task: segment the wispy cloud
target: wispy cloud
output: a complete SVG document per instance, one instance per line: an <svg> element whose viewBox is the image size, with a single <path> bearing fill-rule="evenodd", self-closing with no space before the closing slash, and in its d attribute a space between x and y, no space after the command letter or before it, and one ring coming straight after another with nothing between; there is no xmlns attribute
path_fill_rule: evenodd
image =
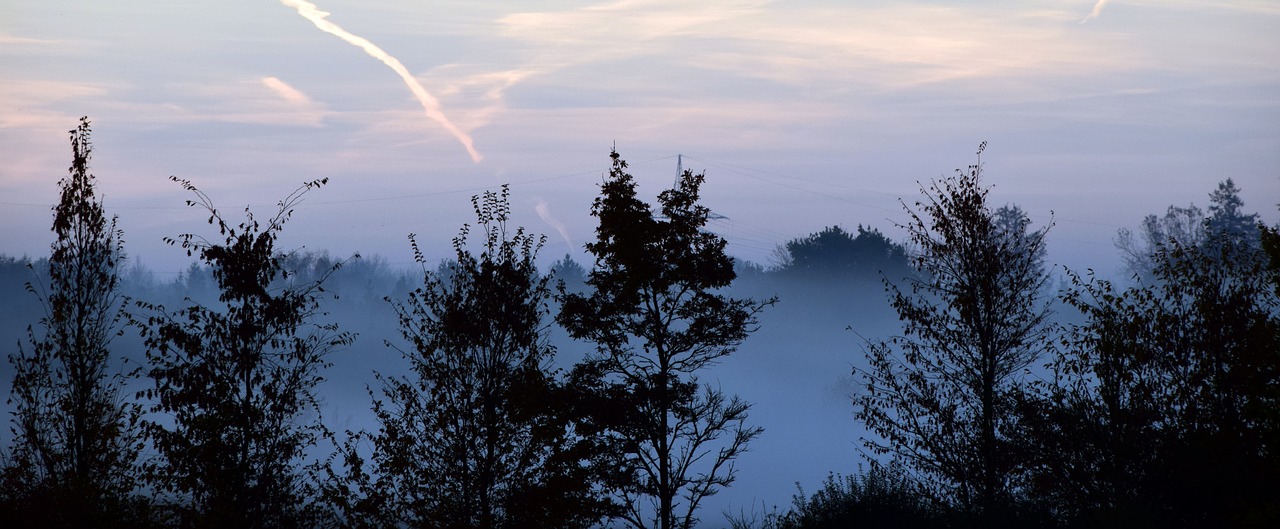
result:
<svg viewBox="0 0 1280 529"><path fill-rule="evenodd" d="M548 203L544 199L538 198L534 209L542 220L554 228L558 232L569 247L573 249L574 245L569 236L566 226L558 219L551 214Z"/></svg>
<svg viewBox="0 0 1280 529"><path fill-rule="evenodd" d="M593 55L614 55L642 51L653 41L680 36L699 35L718 36L718 25L730 20L764 13L767 2L751 1L690 2L673 0L623 0L599 5L593 5L564 11L531 12L515 13L502 17L498 22L505 36L564 46L578 44L611 44L606 47L575 51L591 51Z"/></svg>
<svg viewBox="0 0 1280 529"><path fill-rule="evenodd" d="M532 77L550 72L550 69L528 65L520 68L494 71L483 70L474 65L449 64L433 69L423 77L433 80L439 87L436 92L447 97L452 97L471 102L470 108L459 114L459 121L474 130L490 123L492 119L507 109L505 95L510 88Z"/></svg>
<svg viewBox="0 0 1280 529"><path fill-rule="evenodd" d="M1125 4L1140 4L1144 7L1162 9L1192 9L1202 11L1216 11L1250 13L1275 16L1280 15L1280 4L1272 0L1127 0Z"/></svg>
<svg viewBox="0 0 1280 529"><path fill-rule="evenodd" d="M320 126L324 118L332 113L325 106L315 101L303 92L274 76L261 78L261 84L267 88L287 104L289 108L281 108L272 102L252 101L248 108L262 107L264 114L275 115L279 121L300 123L315 126Z"/></svg>
<svg viewBox="0 0 1280 529"><path fill-rule="evenodd" d="M535 51L531 69L559 68L589 62L616 62L639 56L665 58L672 67L689 67L772 81L780 84L818 88L870 84L887 90L964 78L1023 76L1031 74L1072 75L1083 70L1104 71L1129 59L1106 48L1108 36L1084 40L1072 34L1068 25L1078 16L1060 7L1011 11L992 8L921 4L787 8L767 3L745 1L690 4L665 0L627 0L562 11L518 13L499 18L500 36L518 40Z"/></svg>
<svg viewBox="0 0 1280 529"><path fill-rule="evenodd" d="M56 40L32 38L12 35L0 31L0 46L13 46L36 45L58 45L65 44L65 42Z"/></svg>
<svg viewBox="0 0 1280 529"><path fill-rule="evenodd" d="M264 77L261 81L264 86L272 90L282 98L292 104L302 106L313 104L312 100L305 94L276 77Z"/></svg>
<svg viewBox="0 0 1280 529"><path fill-rule="evenodd" d="M296 9L300 15L312 22L317 28L362 49L367 54L381 61L399 75L422 106L427 117L440 125L463 145L475 163L479 162L484 158L475 148L471 136L462 130L449 120L442 111L439 100L427 91L399 60L368 40L350 33L339 26L327 20L329 13L319 10L317 6L302 0L280 0L284 5Z"/></svg>
<svg viewBox="0 0 1280 529"><path fill-rule="evenodd" d="M471 37L489 42L484 60L438 66L417 77L433 87L432 93L458 102L450 116L467 131L485 126L502 116L517 120L544 101L571 101L580 108L593 107L593 101L630 108L646 108L655 115L674 110L687 115L682 102L705 95L700 106L750 105L760 96L729 89L700 94L696 91L737 78L752 90L800 91L807 97L857 94L859 100L959 81L948 93L960 97L999 92L1004 99L1042 98L1048 80L1118 71L1136 62L1130 47L1114 45L1123 36L1095 34L1084 40L1075 34L1079 8L1041 2L1034 8L1017 10L924 3L796 7L752 0L731 0L690 3L676 0L616 0L568 8L498 14L491 24L471 26ZM525 108L508 108L508 96L521 88ZM648 87L636 92L617 82L621 72L637 75L626 84ZM739 113L733 121L755 118ZM849 109L856 101L845 101L840 108ZM677 118L654 115L649 121ZM569 110L558 105L557 117Z"/></svg>
<svg viewBox="0 0 1280 529"><path fill-rule="evenodd" d="M321 127L325 119L334 115L333 111L277 77L231 79L215 83L203 82L173 84L166 86L183 97L160 103L136 105L132 108L133 120L159 123L202 122L215 122L283 126Z"/></svg>
<svg viewBox="0 0 1280 529"><path fill-rule="evenodd" d="M674 38L699 35L714 36L716 25L735 18L759 13L766 3L758 0L696 3L674 0L620 0L566 10L520 12L503 15L496 20L497 37L520 43L510 48L525 56L516 68L455 74L467 68L443 68L431 71L431 75L441 77L442 93L481 88L480 100L487 104L472 116L481 124L505 108L504 97L509 89L532 78L546 76L592 63L613 63L637 56L668 54L676 50Z"/></svg>
<svg viewBox="0 0 1280 529"><path fill-rule="evenodd" d="M0 129L33 127L43 130L61 131L66 129L66 123L73 122L79 116L68 109L68 102L98 100L107 98L110 92L108 86L100 84L16 78L0 84Z"/></svg>
<svg viewBox="0 0 1280 529"><path fill-rule="evenodd" d="M1098 0L1093 7L1091 11L1085 18L1080 21L1081 25L1085 23L1092 19L1099 17L1103 9L1109 2L1109 0Z"/></svg>

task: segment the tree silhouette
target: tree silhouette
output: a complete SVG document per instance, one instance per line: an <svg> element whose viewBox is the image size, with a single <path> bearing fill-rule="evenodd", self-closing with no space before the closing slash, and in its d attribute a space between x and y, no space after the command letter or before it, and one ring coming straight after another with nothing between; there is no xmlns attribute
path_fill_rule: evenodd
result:
<svg viewBox="0 0 1280 529"><path fill-rule="evenodd" d="M1240 191L1231 178L1220 182L1217 189L1210 194L1209 216L1206 220L1206 227L1210 234L1225 233L1241 241L1256 242L1259 230L1258 226L1259 218L1257 214L1246 214L1242 212L1243 202L1239 195Z"/></svg>
<svg viewBox="0 0 1280 529"><path fill-rule="evenodd" d="M1239 195L1240 190L1229 177L1220 183L1210 195L1209 215L1193 204L1185 208L1170 206L1164 217L1149 215L1143 220L1139 238L1126 228L1120 228L1115 244L1122 250L1127 272L1143 281L1150 282L1157 266L1156 254L1173 243L1185 248L1202 246L1215 234L1225 232L1236 241L1249 241L1256 244L1258 237L1258 214L1243 214L1243 202Z"/></svg>
<svg viewBox="0 0 1280 529"><path fill-rule="evenodd" d="M559 286L570 292L579 292L585 287L588 271L574 260L570 254L566 254L563 258L555 262L550 266L549 273L557 282Z"/></svg>
<svg viewBox="0 0 1280 529"><path fill-rule="evenodd" d="M1012 420L1012 401L1022 373L1046 348L1048 306L1040 297L1047 277L1041 260L1044 229L1028 233L1027 217L1002 217L989 209L979 163L923 190L924 199L907 210L912 220L906 227L917 252L911 258L920 278L910 280L910 291L888 283L891 301L904 325L902 337L867 343L868 368L856 370L866 389L855 398L857 416L877 438L863 439L873 466L880 463L872 456L890 455L914 475L926 495L991 525L1009 513L1016 462L1007 438Z"/></svg>
<svg viewBox="0 0 1280 529"><path fill-rule="evenodd" d="M154 418L148 425L148 435L159 457L148 466L155 491L166 494L176 524L185 527L311 527L314 523L310 485L299 466L323 432L313 391L328 363L326 357L334 348L350 343L352 336L338 331L335 324L316 325L322 280L297 283L282 264L285 257L275 247L279 234L306 192L325 184L325 179L306 183L279 203L277 213L262 223L246 208L246 220L232 227L214 207L209 197L187 181L171 178L197 197L186 204L207 210L221 240L214 243L192 233L165 240L200 258L211 270L219 292L217 307L193 303L173 313L160 306L139 301L139 308L152 315L138 323L147 347L148 373L155 385L139 395L151 401Z"/></svg>
<svg viewBox="0 0 1280 529"><path fill-rule="evenodd" d="M10 402L14 405L12 465L4 471L1 496L11 524L36 527L122 527L143 524L143 504L136 494L136 464L140 449L139 409L120 398L129 377L121 365L116 365L109 348L113 338L121 333L124 301L119 291L119 270L123 254L122 232L116 228L115 218L107 219L101 199L95 194L95 179L88 169L92 151L90 121L82 117L79 126L70 132L73 160L68 177L60 179L61 198L54 210L53 231L56 235L48 262L48 289L27 283L27 289L40 298L46 312L40 321L44 332L39 336L28 326L29 347L8 356L15 370Z"/></svg>
<svg viewBox="0 0 1280 529"><path fill-rule="evenodd" d="M1260 246L1264 254L1269 261L1268 270L1272 273L1272 277L1275 281L1276 294L1280 297L1280 226L1266 226L1259 223L1259 228Z"/></svg>
<svg viewBox="0 0 1280 529"><path fill-rule="evenodd" d="M1076 327L1057 366L1059 379L1027 414L1034 431L1026 445L1040 459L1032 469L1034 489L1066 520L1083 526L1141 524L1164 527L1272 526L1280 522L1280 502L1271 491L1280 488L1280 456L1274 448L1280 437L1280 305L1276 292L1277 274L1257 243L1229 230L1211 231L1200 245L1184 246L1174 239L1156 252L1153 282L1118 291L1108 281L1077 279L1065 298L1083 312L1087 321Z"/></svg>
<svg viewBox="0 0 1280 529"><path fill-rule="evenodd" d="M1120 249L1125 263L1125 271L1137 278L1149 280L1155 265L1153 258L1155 252L1171 240L1175 240L1184 245L1197 245L1203 240L1204 230L1204 211L1192 203L1185 207L1170 206L1163 217L1148 215L1143 219L1141 229L1137 235L1127 228L1120 228L1115 239L1116 247Z"/></svg>
<svg viewBox="0 0 1280 529"><path fill-rule="evenodd" d="M725 239L704 230L710 211L697 202L705 175L683 172L676 188L660 193L661 217L656 217L648 205L636 197L636 185L624 162L615 150L611 170L591 210L599 222L596 241L586 246L596 260L587 280L588 293L564 295L558 320L574 338L594 341L597 352L576 369L586 387L595 389L604 433L621 454L620 468L635 478L617 491L626 509L621 518L633 528L689 528L697 523L697 510L703 499L735 481L734 461L763 429L746 425L750 404L699 381L697 373L733 352L755 327L757 313L773 302L731 298L716 292L734 280L733 260L724 253Z"/></svg>
<svg viewBox="0 0 1280 529"><path fill-rule="evenodd" d="M347 478L338 478L337 496L349 525L464 528L589 527L600 521L609 505L584 464L590 443L575 436L565 394L550 366L555 351L546 338L550 277L538 274L535 261L544 239L509 227L508 191L505 185L500 193L488 192L472 200L483 242L479 256L467 249L471 226L466 224L453 242L456 258L439 272L425 273L424 284L395 305L407 349L401 350L414 375L407 377L379 374L383 389L373 406L380 431L355 437L372 441L371 467L365 470L355 442L346 447ZM416 261L425 265L426 259L410 235Z"/></svg>
<svg viewBox="0 0 1280 529"><path fill-rule="evenodd" d="M814 277L843 277L858 276L873 278L882 273L896 279L909 269L906 250L901 246L891 241L877 230L859 225L856 236L837 226L832 226L802 238L793 239L782 245L775 252L775 271Z"/></svg>
<svg viewBox="0 0 1280 529"><path fill-rule="evenodd" d="M1151 526L1156 506L1146 501L1140 489L1153 478L1149 474L1159 463L1159 430L1169 384L1149 350L1134 347L1156 331L1146 310L1157 302L1151 291L1118 292L1109 280L1070 274L1072 285L1062 296L1066 303L1079 309L1087 322L1070 326L1062 339L1063 345L1050 365L1053 376L1048 381L1036 381L1020 397L1016 439L1026 466L1026 491L1036 505L1070 527L1116 527Z"/></svg>

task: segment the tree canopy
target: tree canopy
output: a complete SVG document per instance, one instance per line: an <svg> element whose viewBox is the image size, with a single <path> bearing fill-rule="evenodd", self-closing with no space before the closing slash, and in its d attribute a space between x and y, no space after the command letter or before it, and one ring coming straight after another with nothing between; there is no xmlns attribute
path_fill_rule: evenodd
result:
<svg viewBox="0 0 1280 529"><path fill-rule="evenodd" d="M186 527L311 527L317 522L314 485L299 467L324 433L314 390L329 362L326 355L354 339L331 324L316 323L323 280L295 283L275 242L304 193L323 185L325 180L309 181L279 203L275 214L261 222L246 208L244 221L232 226L214 207L210 198L186 180L174 179L197 198L186 203L206 210L220 240L212 241L191 233L167 241L181 246L190 255L197 255L211 269L218 291L218 307L192 303L172 313L162 306L139 301L138 308L149 316L137 322L147 347L147 373L154 385L139 395L151 403L153 418L147 425L148 436L159 456L148 464L151 485L157 493L168 494L174 523Z"/></svg>
<svg viewBox="0 0 1280 529"><path fill-rule="evenodd" d="M426 260L411 234L414 257L424 268L423 285L394 303L406 349L400 349L412 372L411 377L380 373L381 395L372 402L379 431L355 435L345 449L344 469L331 473L330 491L339 504L347 526L387 526L467 528L590 527L612 512L612 505L604 495L590 467L594 443L577 433L569 395L551 364L555 351L547 338L551 277L538 274L535 260L544 239L507 226L510 210L506 186L500 193L487 192L472 199L482 241L477 255L468 248L472 227L465 224L453 243L456 258L434 273L425 269ZM374 450L365 469L358 442L368 438Z"/></svg>
<svg viewBox="0 0 1280 529"><path fill-rule="evenodd" d="M805 237L790 240L775 251L775 271L813 278L829 279L834 278L861 278L878 279L883 274L897 280L908 272L909 266L906 249L890 240L878 230L858 225L856 236L837 226L831 226Z"/></svg>
<svg viewBox="0 0 1280 529"><path fill-rule="evenodd" d="M710 212L699 201L699 190L706 175L684 171L675 187L659 194L660 216L637 196L635 182L619 154L614 151L612 169L591 209L599 221L596 240L586 246L596 260L587 280L587 293L564 295L558 320L574 338L594 342L597 353L577 368L577 375L596 390L595 400L604 403L603 432L619 453L619 464L632 478L617 491L625 510L621 517L631 527L669 529L694 527L702 500L735 481L734 461L763 430L746 424L750 404L698 379L699 372L732 353L754 328L757 314L773 300L735 299L718 292L736 278L732 259L725 254L726 240L704 229Z"/></svg>
<svg viewBox="0 0 1280 529"><path fill-rule="evenodd" d="M47 282L27 283L27 290L39 297L44 309L40 335L28 326L29 346L8 357L15 370L10 402L14 404L12 462L4 470L0 484L3 507L13 524L58 527L121 527L142 523L146 504L134 495L140 485L136 466L142 449L139 432L140 409L137 403L121 398L129 377L108 346L122 331L125 301L120 291L120 267L124 257L122 236L114 217L107 218L89 167L92 151L90 121L82 117L79 126L71 131L72 161L68 176L59 181L60 201L54 208L53 230L55 238L47 264Z"/></svg>
<svg viewBox="0 0 1280 529"><path fill-rule="evenodd" d="M1045 229L1028 231L1029 220L1015 210L993 211L987 203L989 188L981 185L981 162L953 177L932 183L908 212L912 220L906 227L916 251L910 259L919 273L906 290L889 283L890 301L903 323L903 336L866 344L867 368L857 370L865 390L855 398L857 418L875 435L862 442L871 456L889 456L909 470L921 491L940 505L953 508L987 526L1006 523L1012 515L1017 460L1011 440L1013 401L1022 384L1022 373L1044 353L1048 338L1048 306L1042 294L1047 278L1042 260Z"/></svg>

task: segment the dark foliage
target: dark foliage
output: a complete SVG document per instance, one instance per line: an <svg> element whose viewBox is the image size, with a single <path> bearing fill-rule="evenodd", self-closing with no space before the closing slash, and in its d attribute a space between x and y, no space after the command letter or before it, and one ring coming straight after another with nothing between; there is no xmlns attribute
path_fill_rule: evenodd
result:
<svg viewBox="0 0 1280 529"><path fill-rule="evenodd" d="M1174 239L1155 253L1154 282L1118 291L1110 282L1076 277L1066 299L1087 315L1087 322L1075 328L1055 366L1059 376L1025 415L1034 435L1024 444L1039 456L1031 484L1033 493L1072 525L1086 526L1202 527L1206 526L1271 527L1280 522L1280 455L1274 450L1280 440L1280 304L1275 292L1276 274L1257 243L1228 230L1211 231L1201 245L1183 246Z"/></svg>
<svg viewBox="0 0 1280 529"><path fill-rule="evenodd" d="M710 210L698 203L699 189L705 177L685 171L675 188L659 194L660 218L636 194L635 183L620 155L612 152L613 166L591 211L599 221L596 241L586 246L596 261L587 281L588 294L565 294L558 320L574 338L595 342L598 351L575 371L583 387L594 389L599 421L608 443L621 451L618 465L634 479L616 491L626 508L621 519L634 528L688 528L696 524L700 501L734 481L734 461L763 430L746 424L749 404L697 379L697 373L733 352L752 330L761 309L772 302L730 298L716 291L730 285L735 276L732 259L725 254L725 240L704 230Z"/></svg>
<svg viewBox="0 0 1280 529"><path fill-rule="evenodd" d="M829 474L817 491L810 495L797 483L797 491L788 510L780 513L775 506L771 512L762 504L760 510L726 515L732 529L769 529L922 528L962 527L966 524L956 523L959 519L920 495L917 486L906 478L907 473L895 464L889 464L848 476Z"/></svg>
<svg viewBox="0 0 1280 529"><path fill-rule="evenodd" d="M1275 286L1277 296L1280 296L1280 227L1271 227L1260 225L1260 246L1269 261L1268 270L1272 273L1272 277L1276 280Z"/></svg>
<svg viewBox="0 0 1280 529"><path fill-rule="evenodd" d="M1047 277L1042 264L1043 230L1028 233L1026 216L994 212L987 206L987 189L980 184L981 162L952 178L937 182L923 191L924 199L907 210L913 220L906 227L917 253L911 258L922 279L911 280L909 292L887 283L893 305L903 323L904 335L887 341L869 342L866 347L868 368L855 370L865 388L855 399L857 416L876 437L863 440L873 467L886 454L902 465L926 497L990 527L1013 516L1017 454L1009 438L1014 422L1013 403L1025 371L1047 346L1047 303L1040 298Z"/></svg>
<svg viewBox="0 0 1280 529"><path fill-rule="evenodd" d="M914 485L905 479L902 470L889 466L873 468L865 472L848 476L829 475L820 489L811 495L806 495L802 489L794 496L791 509L777 520L776 529L841 529L854 527L863 528L945 528L943 513L919 495Z"/></svg>
<svg viewBox="0 0 1280 529"><path fill-rule="evenodd" d="M705 499L735 482L735 463L762 430L747 423L750 405L699 379L754 331L766 302L729 296L785 291L805 303L786 312L794 320L844 317L875 287L860 278L881 277L904 328L901 337L865 343L869 366L856 371L866 390L856 397L857 415L874 437L863 440L870 470L846 477L833 474L811 496L800 489L787 512L729 519L734 528L935 527L1280 527L1280 230L1244 212L1239 188L1228 178L1210 195L1209 209L1173 207L1117 239L1136 281L1122 284L1071 272L1061 300L1080 313L1052 339L1044 293L1044 235L1017 206L990 208L979 165L927 187L909 212L909 252L874 229L831 227L780 246L776 269L728 259L724 240L706 230L709 211L698 203L703 176L685 172L655 210L636 197L636 184L618 154L591 212L599 221L590 272L566 255L541 276L533 265L543 239L508 227L507 190L472 198L484 240L478 255L469 250L470 225L454 240L455 256L429 271L415 242L423 283L376 260L338 261L323 253L276 251L277 238L304 194L325 181L307 183L281 202L272 219L228 224L199 189L177 178L218 231L214 242L190 234L166 241L199 258L172 282L160 283L143 266L125 266L121 232L106 214L90 173L89 122L71 131L73 162L54 213L52 254L46 260L0 258L0 331L25 335L12 355L11 444L0 451L0 527L589 527L611 522L638 528L693 528ZM343 296L341 321L363 320L381 336L401 335L409 373L381 372L371 393L378 431L351 433L341 446L319 417L317 390L333 349L352 343L352 335L319 323L321 297ZM562 305L556 321L596 350L567 372L555 368L549 320L554 300ZM148 364L131 368L132 351L145 347ZM139 325L140 337L119 332L126 321Z"/></svg>
<svg viewBox="0 0 1280 529"><path fill-rule="evenodd" d="M190 233L168 241L197 256L210 269L218 291L217 307L193 303L171 314L164 307L139 301L139 309L152 315L138 323L147 346L148 372L155 386L139 395L153 404L147 434L158 455L147 467L151 485L171 510L172 522L180 527L311 527L315 522L311 486L300 466L323 433L313 389L320 380L328 352L351 341L352 336L337 331L336 325L312 323L319 310L320 281L295 282L284 265L285 257L274 248L280 232L306 191L324 185L324 180L307 183L278 204L278 211L263 224L246 208L246 219L234 227L224 220L206 195L186 181L172 178L198 197L186 204L208 210L210 224L216 226L220 240L214 243Z"/></svg>
<svg viewBox="0 0 1280 529"><path fill-rule="evenodd" d="M1157 249L1170 241L1175 241L1185 246L1197 245L1202 242L1204 234L1204 211L1192 203L1185 207L1170 206L1162 218L1153 214L1145 217L1142 222L1142 227L1137 235L1127 228L1119 229L1115 241L1116 247L1121 250L1126 272L1136 278L1151 280L1150 274L1155 267L1153 256Z"/></svg>
<svg viewBox="0 0 1280 529"><path fill-rule="evenodd" d="M567 292L580 293L584 290L586 283L588 271L573 259L571 255L566 254L563 258L555 262L550 266L549 273L557 282L557 284Z"/></svg>
<svg viewBox="0 0 1280 529"><path fill-rule="evenodd" d="M789 241L777 249L775 272L812 279L827 279L842 278L878 280L882 276L897 280L908 274L910 270L906 249L890 240L877 230L858 225L856 237L838 226L832 226L807 236Z"/></svg>
<svg viewBox="0 0 1280 529"><path fill-rule="evenodd" d="M1225 234L1237 242L1246 241L1251 245L1257 241L1259 230L1259 218L1257 214L1245 214L1242 209L1243 201L1239 195L1240 191L1231 178L1224 181L1220 182L1216 190L1210 194L1209 216L1204 222L1206 232L1211 235Z"/></svg>
<svg viewBox="0 0 1280 529"><path fill-rule="evenodd" d="M592 476L593 441L575 434L569 387L562 386L550 366L555 350L546 340L550 277L538 274L535 259L543 239L508 227L509 206L505 186L500 194L489 192L472 200L484 241L478 257L466 248L471 226L465 225L453 242L456 258L437 273L425 273L424 284L396 306L403 337L411 348L401 351L413 370L413 377L381 375L382 397L374 399L373 408L381 427L377 433L359 435L345 448L344 471L334 471L331 492L347 525L458 528L589 527L611 512L612 506ZM359 452L359 440L369 440L373 450L367 470ZM427 261L413 241L414 258L421 264Z"/></svg>
<svg viewBox="0 0 1280 529"><path fill-rule="evenodd" d="M40 335L28 326L29 346L8 357L15 371L9 403L14 406L12 425L14 444L0 483L0 515L9 527L126 527L146 525L146 504L139 495L135 468L141 447L138 424L140 415L138 407L120 398L129 377L121 362L110 353L110 341L121 333L125 301L119 291L123 243L114 218L108 219L88 168L92 150L89 119L81 118L80 125L70 132L73 158L69 176L60 180L61 200L54 208L53 231L56 235L47 264L47 282L27 283L27 289L39 299L44 309Z"/></svg>

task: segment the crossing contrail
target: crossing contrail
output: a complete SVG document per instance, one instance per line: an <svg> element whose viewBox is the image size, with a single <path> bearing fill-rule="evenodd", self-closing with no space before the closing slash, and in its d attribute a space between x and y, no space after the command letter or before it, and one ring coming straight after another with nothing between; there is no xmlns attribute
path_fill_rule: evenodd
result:
<svg viewBox="0 0 1280 529"><path fill-rule="evenodd" d="M398 74L421 104L428 118L440 124L464 146L474 162L480 162L483 157L474 147L472 138L452 123L441 111L439 101L426 90L409 72L401 62L368 40L350 33L326 19L330 13L322 11L314 4L301 0L281 0L282 4L297 10L299 14L310 21L320 30L333 35L361 49L371 56L381 61Z"/></svg>

